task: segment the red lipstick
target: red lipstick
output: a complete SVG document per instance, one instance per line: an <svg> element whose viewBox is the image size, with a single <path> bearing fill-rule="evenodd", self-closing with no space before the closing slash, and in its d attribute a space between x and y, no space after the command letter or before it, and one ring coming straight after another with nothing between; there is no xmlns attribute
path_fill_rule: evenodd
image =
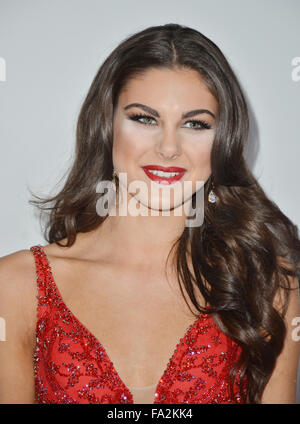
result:
<svg viewBox="0 0 300 424"><path fill-rule="evenodd" d="M183 176L185 174L186 170L185 168L170 166L172 167L165 167L158 165L148 165L142 167L147 176L153 181L154 181L161 184L171 184L175 182L180 180ZM156 175L149 171L161 171L169 173L179 173L176 175L172 176L168 176Z"/></svg>

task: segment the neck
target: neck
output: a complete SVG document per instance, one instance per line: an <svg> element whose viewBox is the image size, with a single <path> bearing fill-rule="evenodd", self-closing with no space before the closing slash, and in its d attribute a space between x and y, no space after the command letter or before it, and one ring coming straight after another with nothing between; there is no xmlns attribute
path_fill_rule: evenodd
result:
<svg viewBox="0 0 300 424"><path fill-rule="evenodd" d="M186 222L186 216L182 205L167 211L149 209L149 208L136 200L137 199L126 192L126 200L122 200L117 196L116 206L97 230L97 239L96 243L103 244L104 240L108 239L114 256L116 260L124 261L125 258L127 262L132 260L134 264L153 263L162 264L167 258L168 254L174 243L181 235L185 228Z"/></svg>

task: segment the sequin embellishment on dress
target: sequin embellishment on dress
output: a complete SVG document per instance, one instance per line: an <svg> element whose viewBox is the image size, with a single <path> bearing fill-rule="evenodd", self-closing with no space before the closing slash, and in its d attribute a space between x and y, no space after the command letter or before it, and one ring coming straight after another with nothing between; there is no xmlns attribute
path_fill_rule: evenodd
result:
<svg viewBox="0 0 300 424"><path fill-rule="evenodd" d="M118 374L104 347L96 338L72 313L65 304L55 283L50 265L46 253L41 245L29 247L35 258L38 301L36 331L36 343L33 361L35 380L35 403L58 404L134 404L133 395ZM241 352L241 348L233 341L220 331L211 314L202 314L189 327L178 343L156 387L153 404L214 404L243 403L235 382L234 399L230 398L229 383L229 371ZM243 387L245 391L246 383L245 377Z"/></svg>

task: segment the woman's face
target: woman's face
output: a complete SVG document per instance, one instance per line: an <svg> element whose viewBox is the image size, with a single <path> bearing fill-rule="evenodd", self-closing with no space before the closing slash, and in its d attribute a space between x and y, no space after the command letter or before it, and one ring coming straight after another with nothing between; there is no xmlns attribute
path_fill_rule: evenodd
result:
<svg viewBox="0 0 300 424"><path fill-rule="evenodd" d="M127 179L127 190L133 181L138 181L140 190L135 189L133 195L137 201L148 208L160 210L176 208L189 199L192 194L200 187L196 185L197 180L204 184L211 174L210 155L213 142L215 136L218 107L217 101L205 85L201 77L196 71L189 69L172 70L151 68L141 76L135 77L128 82L120 93L114 116L113 131L113 162L115 170L120 179L120 185L125 185L124 175ZM169 172L181 171L175 168L184 168L177 176L166 174L158 174L154 167L176 167ZM143 167L154 165L152 169ZM135 116L143 113L144 117ZM182 117L190 112L189 116ZM122 177L119 173L125 173Z"/></svg>

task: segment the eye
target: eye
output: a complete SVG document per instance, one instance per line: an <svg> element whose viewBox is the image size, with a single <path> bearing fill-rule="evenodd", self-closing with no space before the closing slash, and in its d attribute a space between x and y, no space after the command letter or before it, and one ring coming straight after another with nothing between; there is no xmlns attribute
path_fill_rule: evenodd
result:
<svg viewBox="0 0 300 424"><path fill-rule="evenodd" d="M138 122L145 125L153 125L148 123L140 121L140 119L149 120L154 120L155 122L155 119L150 116L142 114L132 114L134 115L129 115L130 119Z"/></svg>
<svg viewBox="0 0 300 424"><path fill-rule="evenodd" d="M191 120L186 122L187 123L192 123L194 125L198 125L198 127L193 127L192 129L198 130L207 129L211 129L211 125L204 121L200 120Z"/></svg>
<svg viewBox="0 0 300 424"><path fill-rule="evenodd" d="M134 121L136 121L144 125L148 125L151 126L154 124L149 123L149 120L156 121L154 118L148 115L140 114L132 114L134 115L129 115L129 118ZM188 128L198 130L208 129L211 129L211 125L206 122L202 120L190 120L185 122L185 124L190 123L194 126ZM144 122L141 121L143 118Z"/></svg>

